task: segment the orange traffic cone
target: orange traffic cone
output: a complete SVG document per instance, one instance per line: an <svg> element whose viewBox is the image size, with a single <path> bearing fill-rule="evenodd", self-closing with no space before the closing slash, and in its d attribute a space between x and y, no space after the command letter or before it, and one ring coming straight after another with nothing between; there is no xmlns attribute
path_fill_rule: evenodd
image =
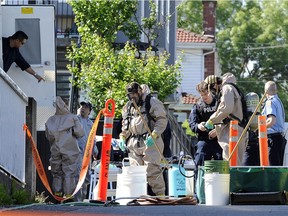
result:
<svg viewBox="0 0 288 216"><path fill-rule="evenodd" d="M231 122L230 120L230 124L229 141L229 154L230 156L237 143L238 139L238 121L234 120L232 120ZM237 160L238 146L233 153L233 154L230 159L230 166L237 166Z"/></svg>
<svg viewBox="0 0 288 216"><path fill-rule="evenodd" d="M266 121L266 116L258 116L258 120L259 138L259 142L260 160L260 166L269 166L268 148L267 130Z"/></svg>
<svg viewBox="0 0 288 216"><path fill-rule="evenodd" d="M99 186L98 197L97 199L101 201L106 201L107 199L108 174L109 174L110 155L112 136L113 126L113 122L115 110L115 104L114 100L110 99L108 100L107 100L105 104L104 117L103 140L102 139L101 163L99 175L99 183L98 181ZM111 110L109 109L111 106Z"/></svg>

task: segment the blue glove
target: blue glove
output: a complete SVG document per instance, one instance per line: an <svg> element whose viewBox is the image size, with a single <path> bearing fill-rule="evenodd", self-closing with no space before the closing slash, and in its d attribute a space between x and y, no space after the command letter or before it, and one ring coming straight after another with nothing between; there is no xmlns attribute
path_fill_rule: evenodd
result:
<svg viewBox="0 0 288 216"><path fill-rule="evenodd" d="M214 126L211 120L210 119L205 123L204 127L208 130L212 130L214 127Z"/></svg>
<svg viewBox="0 0 288 216"><path fill-rule="evenodd" d="M145 143L147 147L152 147L150 146L154 145L154 142L151 136L147 136L149 137L145 140Z"/></svg>
<svg viewBox="0 0 288 216"><path fill-rule="evenodd" d="M119 148L124 152L126 149L126 139L124 137L120 136Z"/></svg>
<svg viewBox="0 0 288 216"><path fill-rule="evenodd" d="M148 137L145 141L146 146L149 147L153 146L154 144L153 138L154 139L158 138L157 137L157 134L154 132L152 132L151 136L148 136Z"/></svg>

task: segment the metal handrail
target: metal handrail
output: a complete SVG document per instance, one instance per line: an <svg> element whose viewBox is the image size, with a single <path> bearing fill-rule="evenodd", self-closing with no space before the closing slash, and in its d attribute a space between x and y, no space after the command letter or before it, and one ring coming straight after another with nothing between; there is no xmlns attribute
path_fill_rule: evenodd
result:
<svg viewBox="0 0 288 216"><path fill-rule="evenodd" d="M172 155L179 155L182 150L184 154L186 154L190 155L192 146L191 147L192 142L191 138L187 136L187 135L182 127L178 122L175 116L170 114L171 113L167 112L167 116L169 121L171 125L172 136L170 144L171 152L172 150Z"/></svg>

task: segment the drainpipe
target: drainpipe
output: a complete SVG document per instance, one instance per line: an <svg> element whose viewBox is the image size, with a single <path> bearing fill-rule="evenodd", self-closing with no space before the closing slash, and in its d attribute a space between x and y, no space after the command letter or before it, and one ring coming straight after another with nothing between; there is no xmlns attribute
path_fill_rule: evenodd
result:
<svg viewBox="0 0 288 216"><path fill-rule="evenodd" d="M203 56L205 56L216 52L216 48L213 48L213 50L203 54Z"/></svg>
<svg viewBox="0 0 288 216"><path fill-rule="evenodd" d="M202 59L203 63L204 61L203 65L203 78L202 76L203 80L205 76L205 60L204 59L206 58L204 57L210 54L216 53L216 49L214 46L213 50L209 51L210 52L203 53L203 59L202 57L203 61ZM217 69L216 68L217 64L216 66L216 56L215 58L216 54L214 57L214 74L217 74L215 73Z"/></svg>

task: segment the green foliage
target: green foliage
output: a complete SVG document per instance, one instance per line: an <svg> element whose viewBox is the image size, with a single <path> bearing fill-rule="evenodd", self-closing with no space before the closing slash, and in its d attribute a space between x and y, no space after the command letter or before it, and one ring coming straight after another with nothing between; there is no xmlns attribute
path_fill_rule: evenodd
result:
<svg viewBox="0 0 288 216"><path fill-rule="evenodd" d="M225 22L221 17L217 19L217 27L221 27L225 26L225 28L219 28L217 44L218 52L220 59L222 73L231 72L237 76L239 85L247 92L256 92L261 97L264 91L264 83L269 80L273 80L278 84L279 90L279 95L284 103L284 107L288 107L286 97L282 97L288 89L286 81L288 77L286 66L288 63L286 59L288 52L287 38L288 34L287 22L288 14L288 6L287 1L279 1L276 5L274 1L253 1L247 1L245 5L238 1L234 2L226 1L218 1L217 18L219 11L230 11L230 16L225 17ZM255 64L251 68L251 62ZM223 26L219 23L225 23Z"/></svg>
<svg viewBox="0 0 288 216"><path fill-rule="evenodd" d="M169 53L156 53L149 47L141 58L136 58L135 55L138 51L136 47L131 43L127 43L123 49L118 49L113 46L115 35L119 30L127 32L130 31L129 37L134 36L136 40L139 38L139 33L145 31L145 34L150 44L157 36L156 29L160 27L155 11L156 7L152 3L151 8L150 18L144 18L142 26L137 22L133 24L132 16L136 20L135 10L137 1L124 1L120 0L110 1L103 0L81 1L72 0L70 3L76 16L75 18L81 38L81 45L79 48L75 43L68 51L68 58L76 63L67 67L74 75L73 84L77 86L86 92L89 99L94 105L97 114L105 105L105 101L110 98L114 99L116 103L116 117L120 115L121 109L127 101L125 87L129 82L136 81L140 83L149 85L152 91L158 91L160 100L164 100L167 96L175 91L181 81L180 76L179 63L172 65L168 65L167 61L169 57ZM115 11L119 13L117 16Z"/></svg>
<svg viewBox="0 0 288 216"><path fill-rule="evenodd" d="M136 0L89 0L91 1L83 0L69 0L68 2L72 7L75 14L75 23L77 24L79 33L82 35L87 33L96 34L102 37L111 42L113 42L118 31L125 30L129 27L124 24L129 25L129 23L126 24L130 19L137 9L138 1Z"/></svg>
<svg viewBox="0 0 288 216"><path fill-rule="evenodd" d="M147 56L141 59L135 58L136 48L128 42L122 51L115 52L113 48L102 38L95 35L93 38L93 46L94 52L90 54L89 59L91 58L90 64L82 62L81 65L81 71L76 67L69 66L69 68L77 79L76 83L80 88L86 92L90 100L95 106L97 112L104 108L106 99L112 98L116 101L117 107L115 109L123 107L127 100L125 88L128 83L132 81L136 81L140 83L145 83L151 86L151 91L159 91L159 99L163 100L168 95L174 92L179 84L179 80L180 74L178 69L179 65L177 64L169 66L165 63L169 56L166 52L159 57L154 55L152 51L147 50ZM84 51L87 46L82 46L76 49L73 45L74 51L70 53L71 55L81 51L83 47ZM118 109L116 115L120 115L120 110ZM85 44L87 37L81 42Z"/></svg>
<svg viewBox="0 0 288 216"><path fill-rule="evenodd" d="M29 204L33 202L31 198L30 199L31 194L26 190L22 188L18 188L20 187L14 182L12 182L11 195L8 191L1 183L0 186L0 206L14 205L25 204Z"/></svg>
<svg viewBox="0 0 288 216"><path fill-rule="evenodd" d="M178 6L177 10L178 16L178 20L177 20L179 28L183 28L192 32L198 33L202 33L203 31L203 24L202 26L203 18L203 9L202 0L187 0L183 2Z"/></svg>
<svg viewBox="0 0 288 216"><path fill-rule="evenodd" d="M1 184L0 185L0 206L9 205L13 204L13 202L11 196L8 195L8 192L6 188Z"/></svg>
<svg viewBox="0 0 288 216"><path fill-rule="evenodd" d="M31 204L32 202L31 197L30 199L30 194L27 190L23 189L19 190L17 190L13 191L12 196L11 194L12 201L13 199L13 204Z"/></svg>
<svg viewBox="0 0 288 216"><path fill-rule="evenodd" d="M271 80L275 81L278 85L279 95L284 104L287 118L288 114L288 103L285 95L288 89L287 83L288 75L288 63L287 59L288 51L288 1L281 1L261 0L242 1L242 0L231 1L223 0L218 0L216 14L216 43L220 66L221 73L232 72L237 78L237 82L244 92L256 92L261 97L264 92L264 85L266 81ZM201 33L198 27L190 27L203 25L196 18L202 11L201 4L191 1L186 1L186 7L181 4L178 20L186 22L182 26L197 33Z"/></svg>

